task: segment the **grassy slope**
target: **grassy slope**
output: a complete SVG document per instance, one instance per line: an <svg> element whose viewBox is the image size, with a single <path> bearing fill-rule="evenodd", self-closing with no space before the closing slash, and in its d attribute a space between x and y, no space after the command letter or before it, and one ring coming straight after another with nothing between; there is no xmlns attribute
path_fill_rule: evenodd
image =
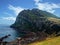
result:
<svg viewBox="0 0 60 45"><path fill-rule="evenodd" d="M60 45L60 37L56 37L54 38L48 38L44 41L40 42L39 41L29 44L30 45Z"/></svg>
<svg viewBox="0 0 60 45"><path fill-rule="evenodd" d="M59 37L49 38L48 38L44 41L41 42L39 41L29 44L30 45L60 45L60 35ZM49 20L56 23L56 24L60 24L60 19L49 17L48 16L48 20Z"/></svg>
<svg viewBox="0 0 60 45"><path fill-rule="evenodd" d="M56 24L60 24L60 19L49 17L48 16L48 20L49 20L56 23Z"/></svg>

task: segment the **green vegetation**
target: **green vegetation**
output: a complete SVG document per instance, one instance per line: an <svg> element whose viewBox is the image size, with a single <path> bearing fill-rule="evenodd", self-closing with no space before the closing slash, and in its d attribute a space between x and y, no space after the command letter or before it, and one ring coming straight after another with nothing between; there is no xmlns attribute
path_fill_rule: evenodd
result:
<svg viewBox="0 0 60 45"><path fill-rule="evenodd" d="M33 43L29 44L30 45L60 45L60 37L56 37L54 38L48 38L45 40L41 42L39 41L37 41Z"/></svg>
<svg viewBox="0 0 60 45"><path fill-rule="evenodd" d="M22 30L26 31L39 32L37 31L42 32L43 31L48 34L52 34L52 33L56 32L56 35L60 30L60 19L56 16L52 14L45 11L44 11L37 9L28 10L30 9L26 10L24 10L18 14L18 15L14 24L12 25L11 26L11 27L21 31Z"/></svg>
<svg viewBox="0 0 60 45"><path fill-rule="evenodd" d="M52 14L45 11L44 11L37 9L28 10L30 9L26 10L24 10L18 14L18 15L14 24L11 25L11 27L17 29L17 31L26 31L24 32L28 34L23 34L22 36L22 40L23 38L25 42L28 43L28 41L30 44L28 45L60 45L60 37L56 37L59 36L60 36L60 21L59 17L56 16ZM34 42L32 43L29 42ZM37 41L36 42L36 40L37 40Z"/></svg>

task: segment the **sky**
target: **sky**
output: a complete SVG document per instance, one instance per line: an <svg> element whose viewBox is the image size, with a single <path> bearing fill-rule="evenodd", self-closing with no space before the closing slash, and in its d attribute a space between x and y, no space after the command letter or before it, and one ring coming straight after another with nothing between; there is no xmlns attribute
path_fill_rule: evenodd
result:
<svg viewBox="0 0 60 45"><path fill-rule="evenodd" d="M23 10L26 9L30 9L37 8L41 10L49 12L56 15L56 16L60 17L60 0L0 0L0 24L13 24L15 21L18 14L19 13Z"/></svg>

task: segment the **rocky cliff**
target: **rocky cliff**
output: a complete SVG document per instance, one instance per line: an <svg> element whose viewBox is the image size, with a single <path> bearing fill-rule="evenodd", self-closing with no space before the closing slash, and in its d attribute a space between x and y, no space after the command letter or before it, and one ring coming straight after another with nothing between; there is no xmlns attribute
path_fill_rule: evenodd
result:
<svg viewBox="0 0 60 45"><path fill-rule="evenodd" d="M55 32L58 33L60 30L60 19L56 16L52 14L45 11L44 11L37 9L28 10L30 9L26 10L24 10L18 14L18 15L14 24L11 25L11 27L21 31L23 30L26 31L30 31L34 32L41 31L39 32L43 31L49 34L51 34Z"/></svg>

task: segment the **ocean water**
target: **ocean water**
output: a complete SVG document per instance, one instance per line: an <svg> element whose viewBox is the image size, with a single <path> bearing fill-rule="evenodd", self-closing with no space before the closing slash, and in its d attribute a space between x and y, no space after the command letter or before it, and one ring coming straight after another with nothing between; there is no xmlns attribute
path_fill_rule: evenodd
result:
<svg viewBox="0 0 60 45"><path fill-rule="evenodd" d="M9 42L14 40L20 36L20 33L17 31L11 28L10 29L10 25L0 25L0 38L5 36L9 34L11 35L11 36L3 40L4 41L8 41Z"/></svg>

